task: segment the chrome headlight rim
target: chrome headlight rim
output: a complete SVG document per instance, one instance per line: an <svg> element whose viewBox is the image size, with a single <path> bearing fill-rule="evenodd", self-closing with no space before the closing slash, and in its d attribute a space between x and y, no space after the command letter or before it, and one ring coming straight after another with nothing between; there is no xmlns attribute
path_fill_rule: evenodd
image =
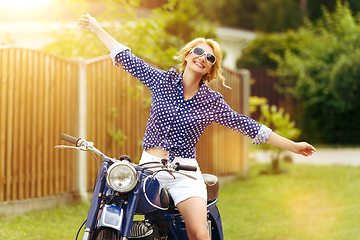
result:
<svg viewBox="0 0 360 240"><path fill-rule="evenodd" d="M115 191L117 192L124 193L130 192L136 185L138 181L138 176L135 167L134 167L129 163L125 161L118 161L120 162L116 162L109 167L107 171L106 177L106 181L109 187ZM112 175L112 173L113 175L115 170L119 170L116 168L120 168L124 170L128 170L132 175L133 179L126 187L127 188L119 188L111 181Z"/></svg>

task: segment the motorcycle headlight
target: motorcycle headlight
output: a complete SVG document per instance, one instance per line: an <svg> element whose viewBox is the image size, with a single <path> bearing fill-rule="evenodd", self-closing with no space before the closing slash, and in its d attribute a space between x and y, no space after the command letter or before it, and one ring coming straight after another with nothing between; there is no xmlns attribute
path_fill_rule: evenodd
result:
<svg viewBox="0 0 360 240"><path fill-rule="evenodd" d="M116 162L108 169L107 174L106 180L109 187L116 191L121 192L128 192L132 190L136 185L137 181L137 174L135 168L129 164L125 162Z"/></svg>

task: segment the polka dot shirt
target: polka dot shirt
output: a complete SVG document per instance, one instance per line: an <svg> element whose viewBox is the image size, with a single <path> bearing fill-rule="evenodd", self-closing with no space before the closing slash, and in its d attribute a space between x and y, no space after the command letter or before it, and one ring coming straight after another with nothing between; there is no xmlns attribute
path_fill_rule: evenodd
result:
<svg viewBox="0 0 360 240"><path fill-rule="evenodd" d="M187 158L196 158L196 150L195 146L206 127L215 122L231 129L253 139L253 143L258 145L266 142L272 130L243 115L233 111L225 101L220 93L214 91L202 82L199 90L194 97L188 100L184 100L184 91L182 81L182 77L173 67L167 71L161 70L151 67L142 60L131 53L130 49L120 44L113 49L110 55L116 67L120 64L124 70L130 73L151 90L151 95L152 99L150 113L143 140L143 149L156 148L163 148L169 152L171 161L176 156Z"/></svg>

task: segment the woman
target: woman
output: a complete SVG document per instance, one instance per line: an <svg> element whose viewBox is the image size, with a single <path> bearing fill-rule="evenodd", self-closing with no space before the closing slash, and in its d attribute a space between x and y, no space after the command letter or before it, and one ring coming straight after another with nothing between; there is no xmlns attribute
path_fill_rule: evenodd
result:
<svg viewBox="0 0 360 240"><path fill-rule="evenodd" d="M168 158L181 164L198 166L196 160L195 146L205 128L214 122L225 126L252 138L254 144L267 143L306 156L310 156L316 151L314 147L305 142L297 143L277 135L265 126L232 110L223 99L221 94L210 89L204 82L208 82L218 77L224 82L224 78L221 74L221 61L222 55L219 45L213 40L199 38L192 41L183 48L177 58L182 62L180 66L181 74L177 73L172 67L168 72L153 68L131 53L129 48L119 43L104 30L90 14L86 14L79 22L81 26L94 32L108 49L115 66L121 65L124 69L140 80L143 84L150 88L152 96L152 101L150 114L143 140L143 153L140 163L159 161L163 158ZM165 173L156 175L159 180L169 191L176 206L184 218L189 238L205 240L209 239L206 223L207 214L206 205L206 187L203 181L199 167L197 172L192 173L198 180L193 180L185 177L177 176L176 179Z"/></svg>

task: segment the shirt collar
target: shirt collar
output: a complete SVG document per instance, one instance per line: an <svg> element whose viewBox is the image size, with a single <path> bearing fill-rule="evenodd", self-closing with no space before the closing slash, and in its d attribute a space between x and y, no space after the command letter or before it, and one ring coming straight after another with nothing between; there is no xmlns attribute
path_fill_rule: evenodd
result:
<svg viewBox="0 0 360 240"><path fill-rule="evenodd" d="M201 81L199 83L200 88L199 89L197 93L196 93L192 99L200 98L198 97L201 96L204 90L204 88L208 85L204 84L204 80L202 78ZM183 72L182 72L179 77L178 81L177 82L177 87L179 90L181 94L179 95L183 97L183 86L182 82L183 83L182 79L183 75Z"/></svg>
<svg viewBox="0 0 360 240"><path fill-rule="evenodd" d="M185 72L182 72L179 77L177 83L178 84L182 83L183 73ZM202 78L199 83L200 88L204 83L204 81Z"/></svg>

